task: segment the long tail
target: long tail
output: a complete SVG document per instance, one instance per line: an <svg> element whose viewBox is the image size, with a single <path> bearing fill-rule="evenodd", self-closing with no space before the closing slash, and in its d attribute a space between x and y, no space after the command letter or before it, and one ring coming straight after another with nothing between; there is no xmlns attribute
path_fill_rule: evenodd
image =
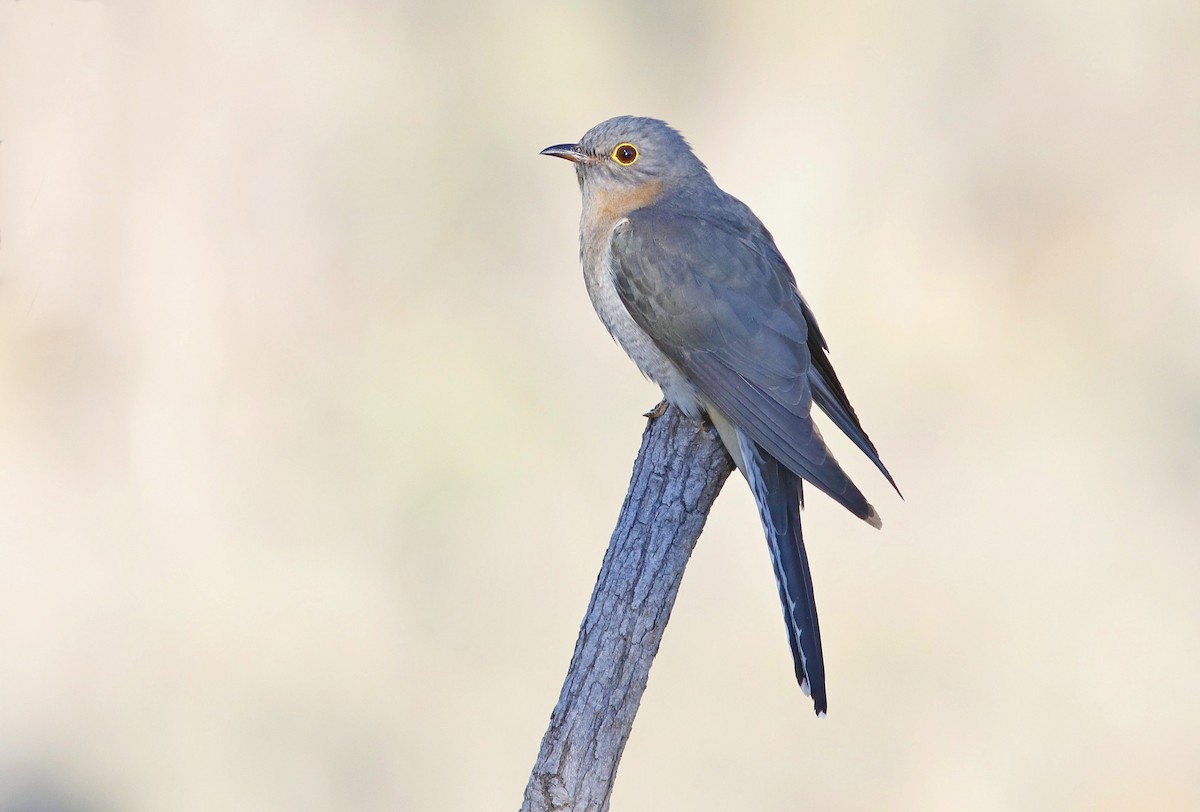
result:
<svg viewBox="0 0 1200 812"><path fill-rule="evenodd" d="M798 682L805 694L811 696L817 716L825 715L827 707L823 656L812 580L803 540L800 519L801 479L764 451L741 431L736 430L746 477L754 495L767 538L783 609Z"/></svg>

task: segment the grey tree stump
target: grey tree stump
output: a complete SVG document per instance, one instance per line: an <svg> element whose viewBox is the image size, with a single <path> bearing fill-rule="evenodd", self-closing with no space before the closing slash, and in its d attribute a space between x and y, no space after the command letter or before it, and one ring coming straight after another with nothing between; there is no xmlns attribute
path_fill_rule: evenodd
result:
<svg viewBox="0 0 1200 812"><path fill-rule="evenodd" d="M617 767L627 740L688 561L712 504L734 466L713 429L690 419L673 407L647 425L626 496L583 621L569 669L525 792L522 812L603 812L608 809Z"/></svg>

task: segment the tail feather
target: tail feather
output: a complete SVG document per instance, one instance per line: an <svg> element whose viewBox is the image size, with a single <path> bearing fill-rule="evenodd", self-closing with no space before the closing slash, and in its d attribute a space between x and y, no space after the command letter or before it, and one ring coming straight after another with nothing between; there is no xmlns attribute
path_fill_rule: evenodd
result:
<svg viewBox="0 0 1200 812"><path fill-rule="evenodd" d="M811 574L803 541L800 519L801 479L764 451L741 431L736 429L745 474L753 492L767 538L785 618L797 679L805 693L812 698L817 716L824 715L827 709L824 664Z"/></svg>

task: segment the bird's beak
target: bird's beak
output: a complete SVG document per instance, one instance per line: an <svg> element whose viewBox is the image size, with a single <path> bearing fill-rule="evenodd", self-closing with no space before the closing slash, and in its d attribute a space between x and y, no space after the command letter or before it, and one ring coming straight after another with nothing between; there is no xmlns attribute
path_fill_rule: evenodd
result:
<svg viewBox="0 0 1200 812"><path fill-rule="evenodd" d="M551 146L544 149L539 153L542 155L557 157L576 163L581 163L585 161L586 157L577 144L572 144L568 143Z"/></svg>

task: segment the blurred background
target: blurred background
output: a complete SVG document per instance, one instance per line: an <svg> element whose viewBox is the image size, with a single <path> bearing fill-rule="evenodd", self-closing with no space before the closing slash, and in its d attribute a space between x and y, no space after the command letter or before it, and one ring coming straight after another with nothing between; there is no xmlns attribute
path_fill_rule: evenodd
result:
<svg viewBox="0 0 1200 812"><path fill-rule="evenodd" d="M834 448L885 517L878 533L814 492L805 515L828 659L830 717L818 721L795 684L764 540L745 484L731 478L697 547L619 773L613 809L1180 810L1200 808L1200 498L1200 6L1190 0L1091 4L1064 2L777 3L189 2L9 2L0 8L0 812L516 809L562 680L645 422L639 415L659 399L594 318L577 263L578 192L571 167L536 154L615 114L656 115L680 127L725 189L749 202L775 235L820 320L845 386L907 498L902 502L846 441Z"/></svg>

